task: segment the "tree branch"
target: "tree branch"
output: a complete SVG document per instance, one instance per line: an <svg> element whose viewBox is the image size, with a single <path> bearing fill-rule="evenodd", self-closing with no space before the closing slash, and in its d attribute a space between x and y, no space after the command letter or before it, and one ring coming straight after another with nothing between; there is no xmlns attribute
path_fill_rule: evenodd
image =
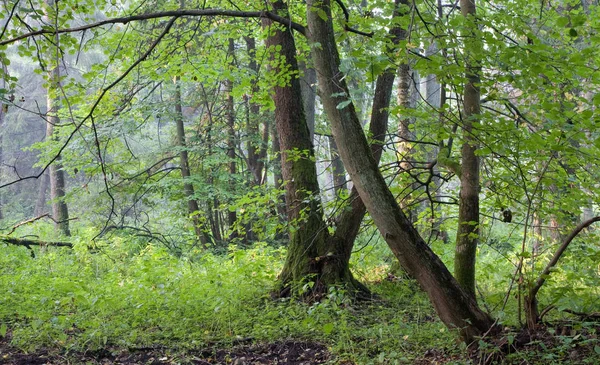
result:
<svg viewBox="0 0 600 365"><path fill-rule="evenodd" d="M551 269L557 264L562 255L565 251L573 239L584 229L588 227L592 224L596 222L600 221L600 216L597 216L579 224L570 234L563 242L551 260L547 265L537 280L534 287L530 290L529 297L534 298L539 290L542 286L547 278L550 274Z"/></svg>
<svg viewBox="0 0 600 365"><path fill-rule="evenodd" d="M44 214L37 217L32 218L19 223L12 227L11 231L5 235L9 236L19 227L28 224L49 216L49 212Z"/></svg>
<svg viewBox="0 0 600 365"><path fill-rule="evenodd" d="M177 18L187 16L197 17L210 16L217 16L247 18L267 18L285 26L294 29L305 36L305 27L300 24L292 22L291 20L268 11L239 11L220 9L186 9L178 10L136 15L107 19L77 27L60 29L57 30L48 28L32 31L10 39L0 41L0 46L10 44L17 41L44 34L59 34L79 32L111 24L126 24L133 21L138 21L162 18Z"/></svg>

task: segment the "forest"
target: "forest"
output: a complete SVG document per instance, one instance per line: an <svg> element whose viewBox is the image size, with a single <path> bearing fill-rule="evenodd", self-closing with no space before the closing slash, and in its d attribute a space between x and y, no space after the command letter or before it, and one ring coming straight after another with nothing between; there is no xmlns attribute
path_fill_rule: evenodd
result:
<svg viewBox="0 0 600 365"><path fill-rule="evenodd" d="M600 4L594 0L307 0L303 1L267 0L1 0L0 9L0 364L528 364L600 364L600 219L600 113Z"/></svg>

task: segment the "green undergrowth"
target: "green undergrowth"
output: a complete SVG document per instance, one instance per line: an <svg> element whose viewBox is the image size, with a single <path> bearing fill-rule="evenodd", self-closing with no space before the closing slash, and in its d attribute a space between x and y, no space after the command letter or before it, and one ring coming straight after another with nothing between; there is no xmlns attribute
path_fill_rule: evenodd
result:
<svg viewBox="0 0 600 365"><path fill-rule="evenodd" d="M425 295L393 265L394 261L383 244L377 242L358 248L353 257L352 268L359 280L366 283L377 296L374 301L353 303L342 290L331 289L324 301L308 304L292 299L273 299L270 295L285 257L285 249L262 244L244 249L232 247L225 253L216 254L197 251L175 255L161 246L136 243L125 238L115 238L101 249L89 250L85 244L75 244L74 250L63 248L34 248L35 258L27 248L0 245L0 332L0 336L10 336L12 345L28 352L48 347L66 353L90 351L109 348L137 348L159 346L181 351L210 347L225 348L240 344L274 342L286 340L314 341L326 344L332 353L334 363L379 364L409 364L433 351L447 360L466 363L464 346L455 341L456 337L440 323ZM492 251L480 251L479 283L487 308L507 325L516 324L515 301L511 298L505 308L501 306L512 266L499 260ZM590 325L592 337L582 337L582 331L563 334L567 349L548 350L559 362L569 355L570 338L593 341L597 344L594 327ZM555 279L542 296L543 301L560 305L555 289L567 285ZM434 248L445 258L450 256L451 244ZM576 298L594 301L589 296L598 291L595 286ZM542 356L532 349L532 353L519 353L517 358ZM571 261L566 260L565 268L570 268ZM557 271L557 277L569 274Z"/></svg>
<svg viewBox="0 0 600 365"><path fill-rule="evenodd" d="M293 299L273 300L270 293L285 256L285 250L262 245L246 250L233 248L225 255L196 253L187 257L176 257L160 247L149 244L133 254L130 250L113 247L93 253L82 247L72 250L61 248L36 249L34 258L27 249L2 245L0 249L0 320L3 336L10 333L13 345L25 351L32 351L44 347L63 349L67 351L86 351L109 347L130 348L158 345L185 350L210 346L229 346L243 342L272 342L286 339L316 341L326 343L338 361L346 360L361 363L385 363L408 362L430 348L453 346L453 336L437 321L425 296L417 290L414 283L404 280L386 281L387 265L370 261L370 255L359 255L352 266L380 297L369 303L352 303L343 291L332 289L326 299L320 303L306 304Z"/></svg>

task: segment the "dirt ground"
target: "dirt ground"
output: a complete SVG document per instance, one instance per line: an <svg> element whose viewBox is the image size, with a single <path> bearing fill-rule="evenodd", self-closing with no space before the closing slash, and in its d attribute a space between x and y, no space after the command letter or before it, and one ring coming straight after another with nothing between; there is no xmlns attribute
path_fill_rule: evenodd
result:
<svg viewBox="0 0 600 365"><path fill-rule="evenodd" d="M26 353L10 345L10 331L4 338L0 338L0 365L76 365L80 364L93 365L161 365L182 364L209 365L216 364L239 365L307 365L324 364L331 360L336 361L325 345L315 342L293 341L284 341L265 344L242 344L226 348L217 346L196 350L176 350L160 346L130 349L114 348L109 347L94 351L65 353L64 349L43 348L30 353ZM600 364L600 342L598 336L600 332L600 324L582 330L569 324L550 327L541 326L535 331L522 330L517 332L501 333L496 337L486 339L487 345L460 355L455 352L449 353L439 349L429 349L412 362L417 365L426 365L467 362L474 364L490 365L503 363L512 364L543 364L552 359L551 363L586 364ZM509 360L511 354L519 354L516 359ZM355 365L349 362L341 362L345 365ZM548 358L549 353L553 354L553 358Z"/></svg>
<svg viewBox="0 0 600 365"><path fill-rule="evenodd" d="M219 364L242 365L274 364L281 365L303 365L324 364L330 357L329 353L324 345L316 343L290 341L259 345L251 345L237 346L230 349L222 349L210 348L194 351L173 351L166 348L154 347L131 349L104 349L97 351L81 353L77 352L63 354L51 349L40 349L31 353L25 353L11 346L9 336L0 340L0 364L7 365L52 365L75 364L98 365L148 365L187 364L204 365Z"/></svg>

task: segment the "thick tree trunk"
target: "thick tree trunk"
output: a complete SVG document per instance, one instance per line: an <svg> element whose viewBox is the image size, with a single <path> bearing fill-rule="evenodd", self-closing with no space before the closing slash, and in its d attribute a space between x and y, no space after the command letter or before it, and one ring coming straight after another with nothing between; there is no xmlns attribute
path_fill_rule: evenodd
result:
<svg viewBox="0 0 600 365"><path fill-rule="evenodd" d="M304 63L300 64L302 75L300 81L303 99L303 103L307 125L309 129L310 139L314 143L315 120L316 89L317 75L313 67L308 66Z"/></svg>
<svg viewBox="0 0 600 365"><path fill-rule="evenodd" d="M209 238L199 218L199 208L197 200L194 197L194 189L193 185L189 179L191 175L190 170L186 139L185 134L184 121L182 109L182 102L180 80L179 76L174 77L175 89L175 119L177 132L176 137L177 146L179 147L180 165L181 173L183 181L183 187L184 197L187 199L188 213L191 217L196 236L200 241L203 247L206 248L209 241Z"/></svg>
<svg viewBox="0 0 600 365"><path fill-rule="evenodd" d="M466 76L467 81L464 87L463 137L463 142L461 154L462 162L460 181L461 181L458 225L457 232L455 258L455 276L457 281L475 298L475 268L477 247L479 240L479 158L476 154L477 146L477 141L474 135L474 126L479 120L480 108L479 67L474 59L477 49L482 44L476 39L477 35L472 30L466 40L465 54ZM462 14L468 26L472 28L476 26L475 19L475 0L460 0Z"/></svg>
<svg viewBox="0 0 600 365"><path fill-rule="evenodd" d="M318 299L327 292L329 286L338 284L353 292L363 288L352 277L348 265L337 256L323 218L323 213L319 196L319 188L312 144L303 108L300 80L296 77L292 77L288 85L274 87L273 94L275 105L275 117L281 151L282 174L285 185L288 220L293 227L290 231L290 239L287 258L279 278L279 286L277 295L300 295L314 299ZM278 27L266 40L267 47L282 47L279 54L291 71L298 70L295 44L291 33ZM287 13L287 7L283 1L272 2L273 9L283 15ZM273 26L271 20L262 20L265 27Z"/></svg>
<svg viewBox="0 0 600 365"><path fill-rule="evenodd" d="M344 77L339 68L340 61L334 34L329 0L309 0L307 6L308 37L312 47L313 58L319 78L319 88L325 110L329 118L334 136L338 144L342 159L366 207L386 241L406 271L417 280L429 297L442 321L449 327L458 329L463 339L468 341L490 329L493 324L492 318L478 307L472 296L467 293L456 281L439 258L430 249L400 209L381 174L373 157L352 102L341 109L337 106L348 101L349 94Z"/></svg>

